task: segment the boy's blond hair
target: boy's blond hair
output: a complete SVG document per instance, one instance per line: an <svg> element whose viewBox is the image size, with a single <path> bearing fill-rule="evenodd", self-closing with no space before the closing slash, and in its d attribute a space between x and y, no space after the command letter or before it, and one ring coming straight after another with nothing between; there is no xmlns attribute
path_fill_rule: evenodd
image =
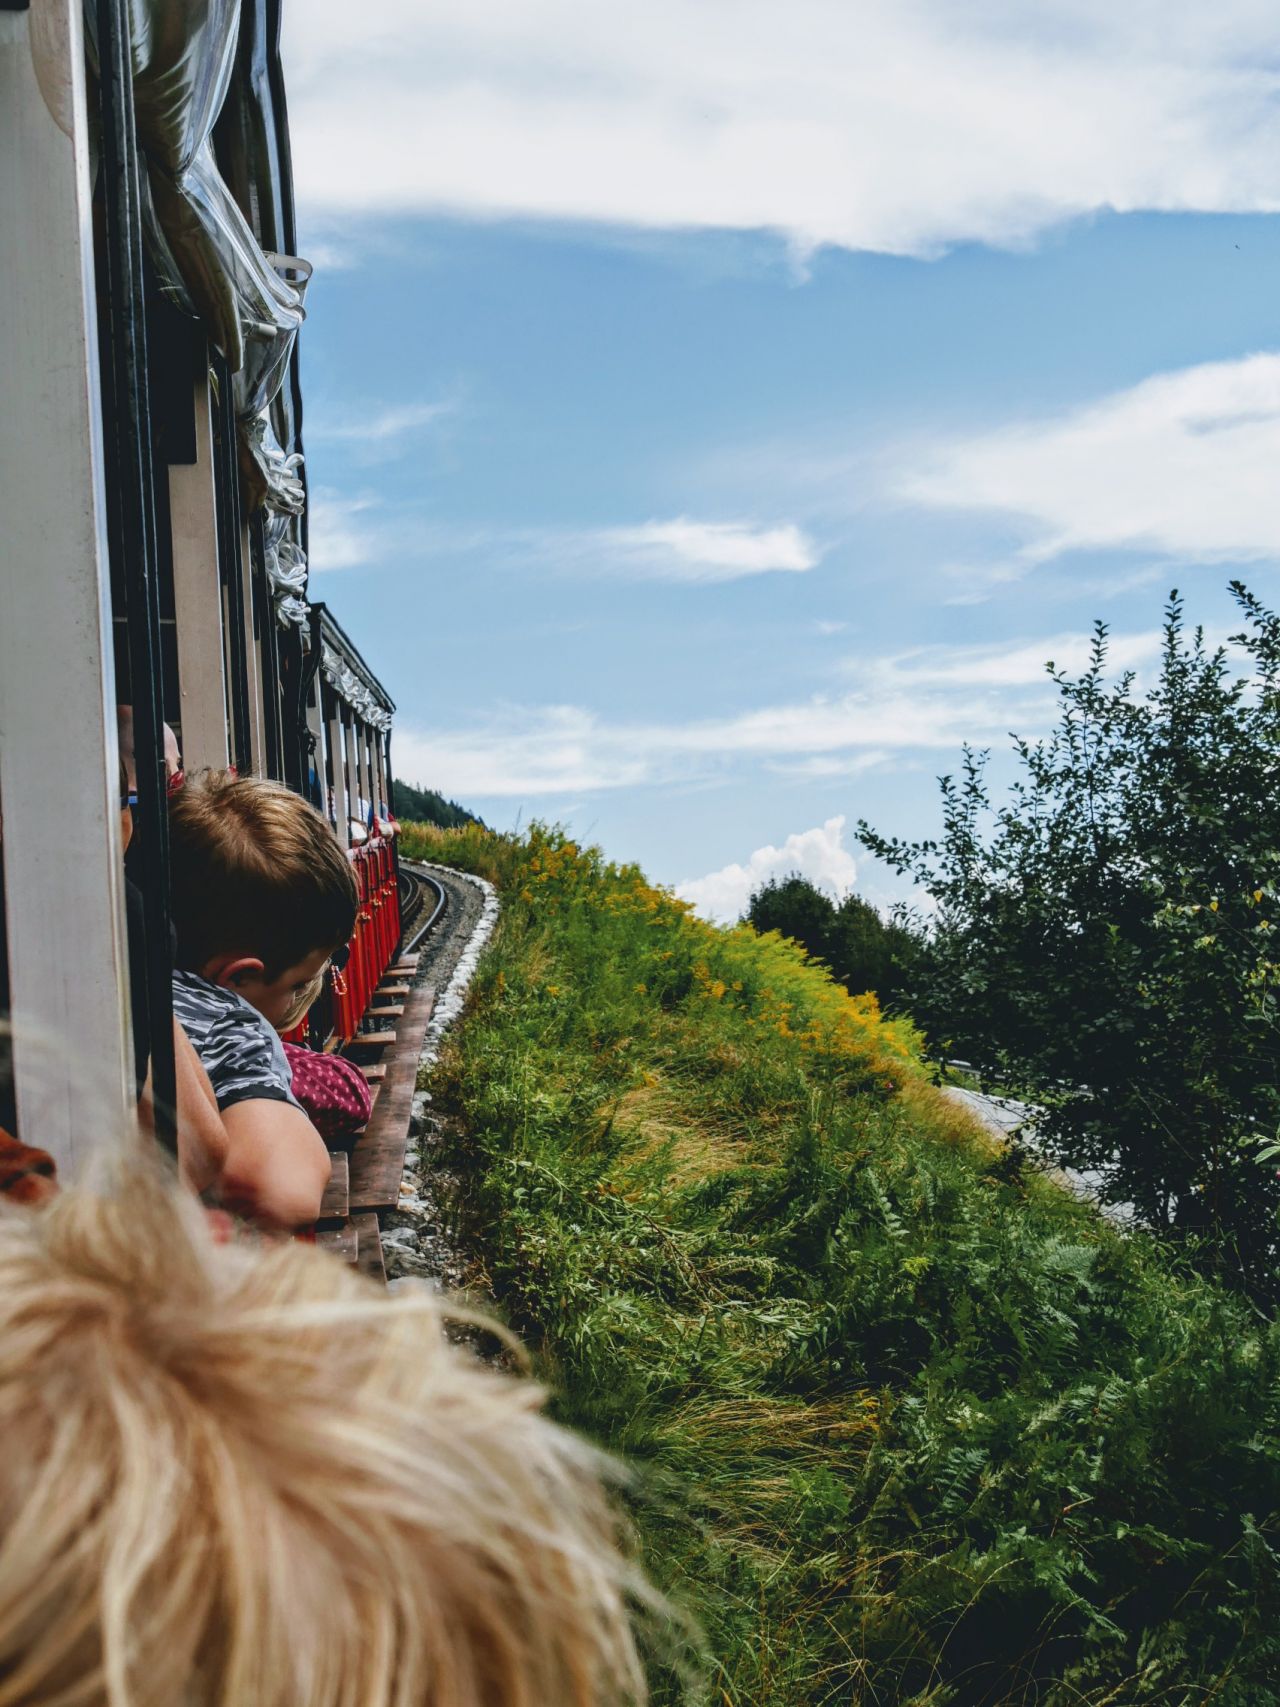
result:
<svg viewBox="0 0 1280 1707"><path fill-rule="evenodd" d="M350 865L328 825L309 803L278 784L255 778L240 778L227 771L203 771L189 777L169 802L169 824L173 919L177 938L177 965L197 972L219 953L247 954L262 960L268 980L320 949L331 950L351 937L358 899Z"/></svg>
<svg viewBox="0 0 1280 1707"><path fill-rule="evenodd" d="M537 1387L486 1368L444 1339L441 1309L424 1289L389 1299L331 1257L298 1243L218 1247L199 1208L134 1160L110 1189L72 1188L42 1212L0 1207L0 1703L125 1707L604 1707L645 1698L627 1607L637 1583L622 1557L597 1454L544 1417Z"/></svg>

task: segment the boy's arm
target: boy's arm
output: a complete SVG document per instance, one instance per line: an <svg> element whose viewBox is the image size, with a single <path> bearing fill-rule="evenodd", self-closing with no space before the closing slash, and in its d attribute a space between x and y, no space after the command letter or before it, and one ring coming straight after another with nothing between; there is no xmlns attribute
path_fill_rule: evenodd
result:
<svg viewBox="0 0 1280 1707"><path fill-rule="evenodd" d="M248 1097L224 1109L221 1117L228 1139L227 1156L221 1179L221 1195L226 1205L272 1227L289 1230L315 1222L331 1171L331 1159L321 1137L304 1113L287 1101Z"/></svg>
<svg viewBox="0 0 1280 1707"><path fill-rule="evenodd" d="M180 1022L175 1018L173 1028L175 1067L177 1143L181 1178L198 1195L218 1181L228 1153L229 1141L213 1088L201 1061ZM138 1104L139 1122L147 1131L155 1132L152 1071L150 1067Z"/></svg>
<svg viewBox="0 0 1280 1707"><path fill-rule="evenodd" d="M177 1096L178 1151L183 1180L198 1194L220 1179L229 1151L229 1138L208 1076L180 1021L174 1019L174 1040Z"/></svg>

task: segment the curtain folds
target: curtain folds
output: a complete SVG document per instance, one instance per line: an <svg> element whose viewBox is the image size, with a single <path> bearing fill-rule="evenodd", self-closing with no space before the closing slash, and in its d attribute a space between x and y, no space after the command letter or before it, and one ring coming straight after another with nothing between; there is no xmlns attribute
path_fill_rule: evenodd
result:
<svg viewBox="0 0 1280 1707"><path fill-rule="evenodd" d="M163 292L201 323L232 369L244 497L248 513L263 510L265 567L278 619L288 625L305 623L307 574L303 521L306 500L297 390L289 372L312 268L286 251L293 243L292 198L283 96L278 59L279 0L189 0L125 0L131 25L135 122L145 177L142 187L144 232ZM85 14L91 69L96 63L95 6L87 0Z"/></svg>

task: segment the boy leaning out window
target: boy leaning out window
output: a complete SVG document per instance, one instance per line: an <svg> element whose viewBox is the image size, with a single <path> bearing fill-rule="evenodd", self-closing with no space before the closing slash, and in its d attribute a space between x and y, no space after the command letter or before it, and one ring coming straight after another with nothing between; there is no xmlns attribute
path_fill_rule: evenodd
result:
<svg viewBox="0 0 1280 1707"><path fill-rule="evenodd" d="M280 1032L295 1024L317 994L330 957L351 937L358 899L350 865L327 824L307 802L275 783L214 771L191 776L170 801L172 907L177 943L173 1006L209 1077L230 1146L223 1175L223 1200L270 1225L288 1229L315 1221L332 1165L325 1144L295 1097Z"/></svg>

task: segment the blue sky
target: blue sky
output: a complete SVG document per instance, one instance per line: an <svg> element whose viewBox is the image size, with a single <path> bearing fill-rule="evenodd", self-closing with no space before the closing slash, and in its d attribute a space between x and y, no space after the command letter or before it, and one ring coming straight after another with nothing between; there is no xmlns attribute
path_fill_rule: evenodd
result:
<svg viewBox="0 0 1280 1707"><path fill-rule="evenodd" d="M1039 665L1077 657L1095 615L1111 623L1121 661L1149 664L1164 593L1180 585L1195 617L1226 633L1231 574L1270 594L1280 545L1280 226L1273 217L1280 159L1272 27L1259 8L1227 6L1210 26L1176 7L1115 21L1090 4L1044 8L1033 36L992 7L961 37L945 8L794 5L786 39L769 40L783 9L744 0L735 10L670 0L637 24L569 0L489 1L452 12L380 0L362 44L345 40L341 10L316 0L287 43L303 251L318 260L303 345L314 595L330 602L399 702L395 765L408 779L444 789L496 824L551 816L728 917L762 876L791 867L884 903L902 890L855 847L855 819L914 836L937 827L937 783L965 740L1006 748L1009 728L1032 734L1052 710Z"/></svg>

